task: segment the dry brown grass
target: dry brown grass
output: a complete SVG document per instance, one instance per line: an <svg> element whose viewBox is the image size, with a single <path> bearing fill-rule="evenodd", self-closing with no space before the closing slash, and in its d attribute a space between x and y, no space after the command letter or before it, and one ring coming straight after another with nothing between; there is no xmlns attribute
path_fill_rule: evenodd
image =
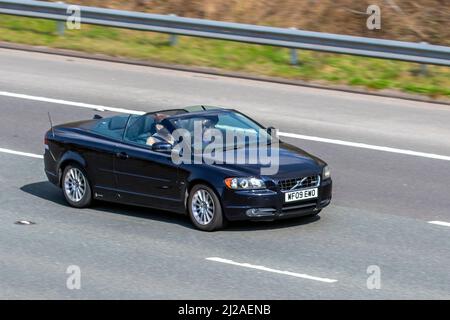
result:
<svg viewBox="0 0 450 320"><path fill-rule="evenodd" d="M285 27L295 27L306 30L354 35L410 41L425 41L435 44L450 45L450 0L423 0L419 1L397 0L282 0L275 1L263 0L138 0L127 1L106 0L72 0L67 2L86 5L167 14L172 13L182 16L208 19ZM381 7L382 17L382 29L371 31L366 28L366 9L369 4L376 4Z"/></svg>

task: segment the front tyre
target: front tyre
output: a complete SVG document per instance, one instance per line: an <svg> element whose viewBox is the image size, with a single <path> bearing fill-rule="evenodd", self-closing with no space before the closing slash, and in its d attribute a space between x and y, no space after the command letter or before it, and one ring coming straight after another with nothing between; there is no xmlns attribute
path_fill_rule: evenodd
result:
<svg viewBox="0 0 450 320"><path fill-rule="evenodd" d="M67 165L63 173L63 178L62 185L63 193L67 202L73 207L79 208L83 208L89 206L92 201L92 194L90 184L86 174L84 170L80 166L73 164L75 165Z"/></svg>
<svg viewBox="0 0 450 320"><path fill-rule="evenodd" d="M203 184L199 184L194 186L190 192L188 200L188 209L190 218L193 224L199 229L205 231L211 231L219 229L224 226L224 219L219 198L211 188Z"/></svg>

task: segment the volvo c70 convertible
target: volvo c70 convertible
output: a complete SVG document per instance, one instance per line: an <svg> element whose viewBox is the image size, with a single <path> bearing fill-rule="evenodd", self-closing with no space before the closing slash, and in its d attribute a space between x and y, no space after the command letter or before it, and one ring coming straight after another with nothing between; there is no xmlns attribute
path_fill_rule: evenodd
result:
<svg viewBox="0 0 450 320"><path fill-rule="evenodd" d="M109 201L177 212L188 215L196 228L207 231L221 229L228 221L243 220L272 220L292 217L316 215L331 202L332 184L329 168L325 162L299 148L284 142L276 137L277 132L273 127L267 128L236 110L212 107L197 106L184 109L165 110L138 115L119 115L103 118L97 114L94 119L69 123L52 127L45 135L45 172L50 182L60 187L69 205L79 208L87 207L95 200ZM263 150L270 161L237 161L239 151L248 160L250 154L256 155ZM208 143L214 140L220 147L219 139L224 147L208 154ZM250 132L257 143L250 143L250 139L237 139L232 136ZM212 155L221 161L210 161ZM205 134L205 130L212 130L214 134ZM218 138L219 133L223 135L223 139Z"/></svg>

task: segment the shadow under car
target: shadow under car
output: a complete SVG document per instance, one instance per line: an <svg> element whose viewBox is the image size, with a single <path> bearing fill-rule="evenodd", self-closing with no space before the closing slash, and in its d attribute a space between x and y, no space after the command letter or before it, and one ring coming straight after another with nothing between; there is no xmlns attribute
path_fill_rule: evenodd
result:
<svg viewBox="0 0 450 320"><path fill-rule="evenodd" d="M172 212L136 206L100 201L96 200L91 209L128 216L155 220L170 223L174 223L196 230L191 224L187 215L183 215ZM220 231L228 231L232 232L241 231L253 231L277 229L305 225L320 220L320 216L314 216L298 217L287 219L283 219L272 221L235 221L229 224L226 228ZM41 181L22 186L20 190L37 197L72 209L66 202L60 188L47 181Z"/></svg>

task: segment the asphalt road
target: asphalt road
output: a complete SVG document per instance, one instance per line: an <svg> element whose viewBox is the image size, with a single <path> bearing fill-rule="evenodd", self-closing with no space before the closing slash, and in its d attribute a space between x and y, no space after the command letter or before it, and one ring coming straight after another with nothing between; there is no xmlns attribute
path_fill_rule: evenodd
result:
<svg viewBox="0 0 450 320"><path fill-rule="evenodd" d="M450 106L440 105L198 74L0 49L0 298L39 299L67 298L200 299L450 299L450 227L428 223L432 221L450 222L450 161L418 156L291 138L284 139L324 159L331 165L335 185L333 203L321 213L320 218L304 218L268 223L235 223L225 230L212 233L201 232L192 228L187 217L155 210L101 203L89 209L78 210L66 206L60 191L45 180L42 159L7 153L3 149L39 154L43 154L43 134L49 127L47 116L49 111L55 123L91 118L96 113L109 113L69 105L65 102L76 102L145 111L199 104L222 105L238 109L268 126L273 125L283 132L450 156ZM72 291L66 287L67 269L72 264L81 269L81 289ZM378 266L381 273L381 288L368 289L368 266ZM17 94L65 100L59 103L25 99ZM207 260L211 257L232 260L236 265ZM36 225L15 225L15 220L32 220ZM245 263L255 266L264 266L276 272L246 267ZM337 280L324 283L323 278ZM305 274L319 279L306 279Z"/></svg>

